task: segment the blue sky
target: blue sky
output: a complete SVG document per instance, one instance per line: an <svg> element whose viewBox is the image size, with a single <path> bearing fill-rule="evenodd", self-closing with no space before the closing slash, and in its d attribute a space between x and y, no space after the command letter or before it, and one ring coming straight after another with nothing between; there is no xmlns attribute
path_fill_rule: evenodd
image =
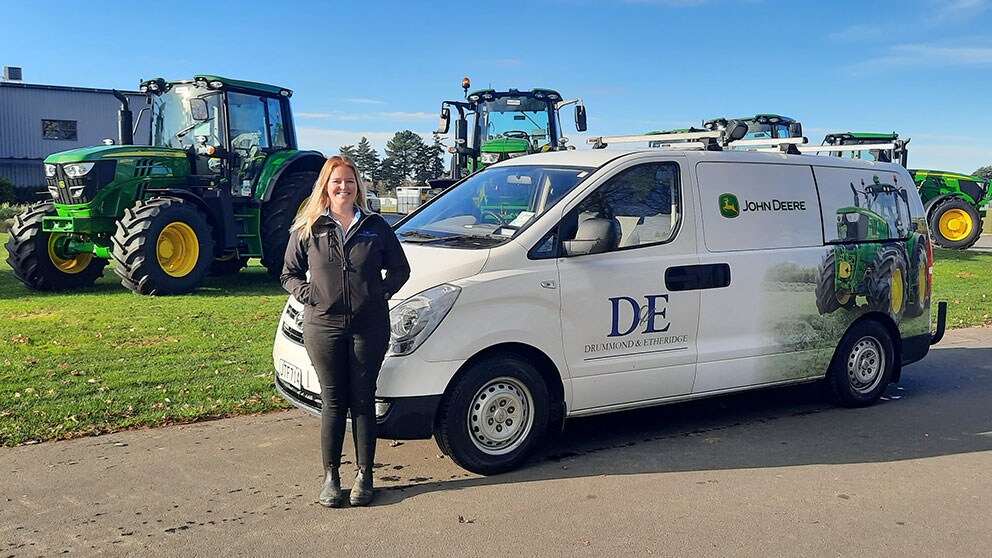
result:
<svg viewBox="0 0 992 558"><path fill-rule="evenodd" d="M27 83L135 89L140 78L182 79L203 72L291 87L300 145L329 153L366 135L379 150L395 132L407 128L427 135L436 125L441 100L461 98L460 79L470 76L474 87L556 88L566 97L582 97L589 112L589 133L576 134L567 108L566 135L583 149L588 135L632 134L699 123L704 118L774 112L798 118L812 144L831 131L897 132L910 139L910 166L969 172L992 161L992 0L627 0L538 0L471 3L467 1L264 2L258 1L194 3L132 3L4 0L5 29L0 65L21 66Z"/></svg>

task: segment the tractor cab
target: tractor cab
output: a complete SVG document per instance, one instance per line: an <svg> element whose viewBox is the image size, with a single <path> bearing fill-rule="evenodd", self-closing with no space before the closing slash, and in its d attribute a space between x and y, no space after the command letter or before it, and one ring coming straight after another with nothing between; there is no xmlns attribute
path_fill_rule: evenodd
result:
<svg viewBox="0 0 992 558"><path fill-rule="evenodd" d="M863 179L860 191L852 182L850 186L854 197L854 205L838 209L838 236L846 241L869 241L908 237L910 232L910 216L907 189L897 187L893 176L893 184L884 184L875 174L873 184L865 185Z"/></svg>
<svg viewBox="0 0 992 558"><path fill-rule="evenodd" d="M249 196L268 154L287 149L296 149L295 137L289 128L291 121L289 98L293 92L280 87L210 76L198 76L190 81L167 82L161 78L142 82L141 91L149 95L152 115L151 145L185 151L191 164L192 176L211 185L229 184L233 195Z"/></svg>
<svg viewBox="0 0 992 558"><path fill-rule="evenodd" d="M730 122L737 120L745 123L749 127L742 140L757 140L787 138L799 138L803 136L801 123L791 118L775 114L759 114L752 117L746 117L733 119L723 118L717 118L705 121L702 126L708 130L715 131L725 129Z"/></svg>
<svg viewBox="0 0 992 558"><path fill-rule="evenodd" d="M441 181L451 183L488 165L525 154L566 149L568 140L561 134L560 109L575 103L575 126L579 132L586 131L586 111L581 99L564 100L558 91L547 89L497 91L492 89L479 90L468 93L471 81L466 77L462 84L465 95L465 101L443 101L437 134L448 134L452 109L458 112L455 122L455 146L448 150L453 154L451 180Z"/></svg>
<svg viewBox="0 0 992 558"><path fill-rule="evenodd" d="M882 162L894 162L907 167L907 151L906 146L910 140L900 140L897 133L869 133L847 132L845 133L830 133L825 136L822 145L832 147L845 147L849 149L840 149L831 152L832 155Z"/></svg>

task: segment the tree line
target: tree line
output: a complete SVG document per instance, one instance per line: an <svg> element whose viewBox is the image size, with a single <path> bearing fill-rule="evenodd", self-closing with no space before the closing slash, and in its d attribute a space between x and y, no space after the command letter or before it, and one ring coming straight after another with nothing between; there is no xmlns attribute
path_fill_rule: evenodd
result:
<svg viewBox="0 0 992 558"><path fill-rule="evenodd" d="M362 179L381 195L392 195L398 187L424 185L430 179L439 177L445 172L443 155L446 149L438 134L433 134L433 141L429 144L418 134L408 129L397 133L385 145L385 157L380 158L380 154L373 148L367 138L363 135L357 145L340 146L340 154L350 157L355 163L362 175Z"/></svg>

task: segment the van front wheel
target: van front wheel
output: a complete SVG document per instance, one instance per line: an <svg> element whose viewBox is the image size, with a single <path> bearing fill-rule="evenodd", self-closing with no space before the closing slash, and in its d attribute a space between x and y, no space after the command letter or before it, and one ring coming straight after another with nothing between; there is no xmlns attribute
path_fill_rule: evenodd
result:
<svg viewBox="0 0 992 558"><path fill-rule="evenodd" d="M442 401L435 427L435 437L440 448L464 469L483 475L497 474L514 469L522 463L547 429L549 417L548 390L541 375L532 365L516 355L503 353L479 361L466 370Z"/></svg>
<svg viewBox="0 0 992 558"><path fill-rule="evenodd" d="M838 405L855 408L871 405L879 399L891 381L895 359L892 340L885 328L877 322L868 320L857 323L846 333L837 349L829 369L826 380L831 396Z"/></svg>

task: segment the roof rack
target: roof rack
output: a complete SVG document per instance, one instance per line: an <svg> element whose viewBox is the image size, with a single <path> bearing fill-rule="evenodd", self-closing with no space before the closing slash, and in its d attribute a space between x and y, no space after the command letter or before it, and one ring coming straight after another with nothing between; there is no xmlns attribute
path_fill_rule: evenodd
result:
<svg viewBox="0 0 992 558"><path fill-rule="evenodd" d="M742 148L750 150L779 152L793 154L800 154L796 146L807 143L807 138L803 137L730 140L723 129L712 131L658 133L645 135L613 136L592 137L587 140L594 150L607 147L610 143L633 143L648 142L652 148L661 148L685 150L691 149L714 150L722 150L726 148Z"/></svg>
<svg viewBox="0 0 992 558"><path fill-rule="evenodd" d="M839 155L848 152L869 152L873 151L877 153L877 159L881 162L894 162L906 166L906 158L907 150L906 146L910 140L897 139L890 142L840 145L802 146L798 148L800 152L805 153L817 154L822 152Z"/></svg>

